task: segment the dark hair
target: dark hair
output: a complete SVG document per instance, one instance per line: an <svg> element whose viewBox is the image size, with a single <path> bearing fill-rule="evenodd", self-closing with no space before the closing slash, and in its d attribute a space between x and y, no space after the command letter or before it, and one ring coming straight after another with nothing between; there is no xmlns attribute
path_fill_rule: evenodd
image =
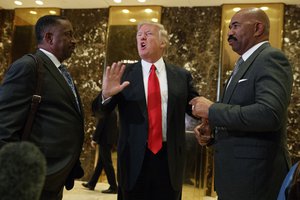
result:
<svg viewBox="0 0 300 200"><path fill-rule="evenodd" d="M38 45L43 39L43 35L45 30L50 27L59 24L59 20L68 20L67 18L63 16L53 15L46 15L38 19L35 26L35 32L36 38Z"/></svg>

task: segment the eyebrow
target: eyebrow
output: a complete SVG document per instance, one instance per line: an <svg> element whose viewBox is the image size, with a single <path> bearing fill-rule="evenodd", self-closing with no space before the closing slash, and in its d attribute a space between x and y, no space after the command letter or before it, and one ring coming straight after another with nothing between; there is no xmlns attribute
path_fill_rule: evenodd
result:
<svg viewBox="0 0 300 200"><path fill-rule="evenodd" d="M235 21L233 22L230 24L229 23L229 27L234 25L241 24L239 22Z"/></svg>

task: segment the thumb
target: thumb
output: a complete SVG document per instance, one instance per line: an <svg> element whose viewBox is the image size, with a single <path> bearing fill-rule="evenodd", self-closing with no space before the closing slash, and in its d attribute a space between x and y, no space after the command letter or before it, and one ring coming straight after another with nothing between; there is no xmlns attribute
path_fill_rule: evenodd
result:
<svg viewBox="0 0 300 200"><path fill-rule="evenodd" d="M128 81L124 81L120 86L121 90L122 90L130 84L130 82Z"/></svg>

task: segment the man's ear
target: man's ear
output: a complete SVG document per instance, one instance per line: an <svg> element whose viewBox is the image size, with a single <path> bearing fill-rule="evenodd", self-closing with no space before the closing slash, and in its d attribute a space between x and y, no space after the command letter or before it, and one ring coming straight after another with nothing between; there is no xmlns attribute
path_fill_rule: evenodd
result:
<svg viewBox="0 0 300 200"><path fill-rule="evenodd" d="M49 32L47 32L44 36L45 41L49 44L52 44L53 40L53 34Z"/></svg>
<svg viewBox="0 0 300 200"><path fill-rule="evenodd" d="M163 41L161 41L161 46L160 44L161 48L165 48L166 47L166 43Z"/></svg>
<svg viewBox="0 0 300 200"><path fill-rule="evenodd" d="M263 34L265 30L264 31L265 28L263 24L259 22L255 23L255 31L254 36L259 36L263 35Z"/></svg>

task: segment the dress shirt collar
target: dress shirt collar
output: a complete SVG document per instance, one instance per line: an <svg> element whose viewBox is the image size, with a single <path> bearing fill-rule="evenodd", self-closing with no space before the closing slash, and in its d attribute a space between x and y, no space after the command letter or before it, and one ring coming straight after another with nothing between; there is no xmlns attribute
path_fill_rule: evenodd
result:
<svg viewBox="0 0 300 200"><path fill-rule="evenodd" d="M162 57L160 59L155 62L156 63L150 63L144 60L141 61L143 69L144 72L144 69L147 73L148 71L148 75L150 73L150 69L152 65L153 64L155 65L156 69L158 74L162 71L165 65L165 64Z"/></svg>
<svg viewBox="0 0 300 200"><path fill-rule="evenodd" d="M264 41L262 42L261 42L257 44L252 47L242 55L243 61L246 61L259 47L265 43L270 42L268 41Z"/></svg>
<svg viewBox="0 0 300 200"><path fill-rule="evenodd" d="M45 53L48 58L49 56L49 58L54 64L57 68L61 65L61 64L55 56L50 52L41 48L38 49L40 50L44 53Z"/></svg>

